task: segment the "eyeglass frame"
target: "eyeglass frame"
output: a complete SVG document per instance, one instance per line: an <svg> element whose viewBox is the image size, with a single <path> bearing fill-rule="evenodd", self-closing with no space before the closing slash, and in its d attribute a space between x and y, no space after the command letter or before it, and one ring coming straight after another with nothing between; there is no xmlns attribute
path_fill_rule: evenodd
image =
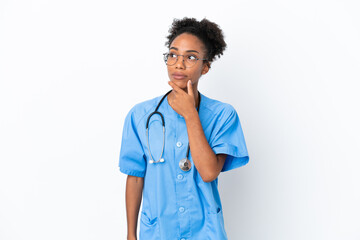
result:
<svg viewBox="0 0 360 240"><path fill-rule="evenodd" d="M178 56L183 56L183 60L182 60L184 65L188 68L190 68L196 65L197 61L200 60L205 61L203 60L208 61L208 59L202 59L198 58L195 56L193 56L197 59L196 60L195 64L190 67L186 66L185 61L185 55L181 55L175 54L177 56L176 59L175 63L171 65L168 65L167 63L167 59L165 59L166 54L168 55L171 53L166 52L168 53L163 53L164 59L165 64L168 66L172 66L176 64L178 60Z"/></svg>

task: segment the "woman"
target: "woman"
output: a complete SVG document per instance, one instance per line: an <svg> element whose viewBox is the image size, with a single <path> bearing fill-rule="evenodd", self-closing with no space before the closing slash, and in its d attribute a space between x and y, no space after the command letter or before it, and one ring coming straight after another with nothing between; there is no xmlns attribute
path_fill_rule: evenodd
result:
<svg viewBox="0 0 360 240"><path fill-rule="evenodd" d="M140 240L162 239L167 240L187 240L191 239L200 240L204 239L219 240L227 239L223 217L222 207L217 186L217 178L220 173L245 165L249 160L246 146L239 118L234 108L230 105L207 97L198 91L198 84L200 77L208 72L213 61L222 54L226 47L221 29L216 24L205 19L201 21L191 18L185 18L174 21L170 29L166 44L170 50L163 55L168 71L170 90L167 94L136 104L127 115L124 125L119 163L120 171L128 175L126 186L126 203L128 230L128 239L137 239L136 234L138 215L142 197L143 203L140 215Z"/></svg>

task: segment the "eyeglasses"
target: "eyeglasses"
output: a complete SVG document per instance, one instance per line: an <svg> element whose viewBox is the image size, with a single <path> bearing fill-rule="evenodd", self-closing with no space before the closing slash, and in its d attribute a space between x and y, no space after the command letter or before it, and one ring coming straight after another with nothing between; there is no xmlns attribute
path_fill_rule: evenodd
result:
<svg viewBox="0 0 360 240"><path fill-rule="evenodd" d="M200 59L198 58L193 54L178 55L174 53L164 53L164 62L169 66L176 64L179 56L183 56L183 62L185 66L189 68L195 65L198 60L208 60L206 59Z"/></svg>

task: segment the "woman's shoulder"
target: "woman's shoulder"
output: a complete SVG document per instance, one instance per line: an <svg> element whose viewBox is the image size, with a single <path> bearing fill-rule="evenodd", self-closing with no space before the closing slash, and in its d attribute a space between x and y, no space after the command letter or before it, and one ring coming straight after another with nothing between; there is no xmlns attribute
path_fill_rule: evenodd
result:
<svg viewBox="0 0 360 240"><path fill-rule="evenodd" d="M162 95L156 97L142 101L133 105L130 109L127 115L132 115L133 118L137 120L139 120L143 118L143 117L147 115L152 111L154 111L156 106Z"/></svg>
<svg viewBox="0 0 360 240"><path fill-rule="evenodd" d="M201 95L202 99L200 100L203 101L203 105L201 107L205 108L208 112L214 116L217 115L230 114L234 112L236 112L235 108L229 103L215 99L209 97L202 94Z"/></svg>

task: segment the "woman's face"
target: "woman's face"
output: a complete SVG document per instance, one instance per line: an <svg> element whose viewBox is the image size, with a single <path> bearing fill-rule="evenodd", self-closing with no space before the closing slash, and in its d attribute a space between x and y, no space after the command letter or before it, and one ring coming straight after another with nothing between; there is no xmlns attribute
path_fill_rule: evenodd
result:
<svg viewBox="0 0 360 240"><path fill-rule="evenodd" d="M201 60L196 61L195 66L187 67L185 63L186 59L179 55L192 55L197 58L202 59L206 57L205 47L201 40L195 36L191 34L187 33L183 33L176 37L172 42L169 49L169 53L178 55L178 60L175 64L167 67L169 79L183 89L187 89L187 84L188 80L192 80L193 87L197 89L198 80L202 75L207 73L209 69L209 66Z"/></svg>

